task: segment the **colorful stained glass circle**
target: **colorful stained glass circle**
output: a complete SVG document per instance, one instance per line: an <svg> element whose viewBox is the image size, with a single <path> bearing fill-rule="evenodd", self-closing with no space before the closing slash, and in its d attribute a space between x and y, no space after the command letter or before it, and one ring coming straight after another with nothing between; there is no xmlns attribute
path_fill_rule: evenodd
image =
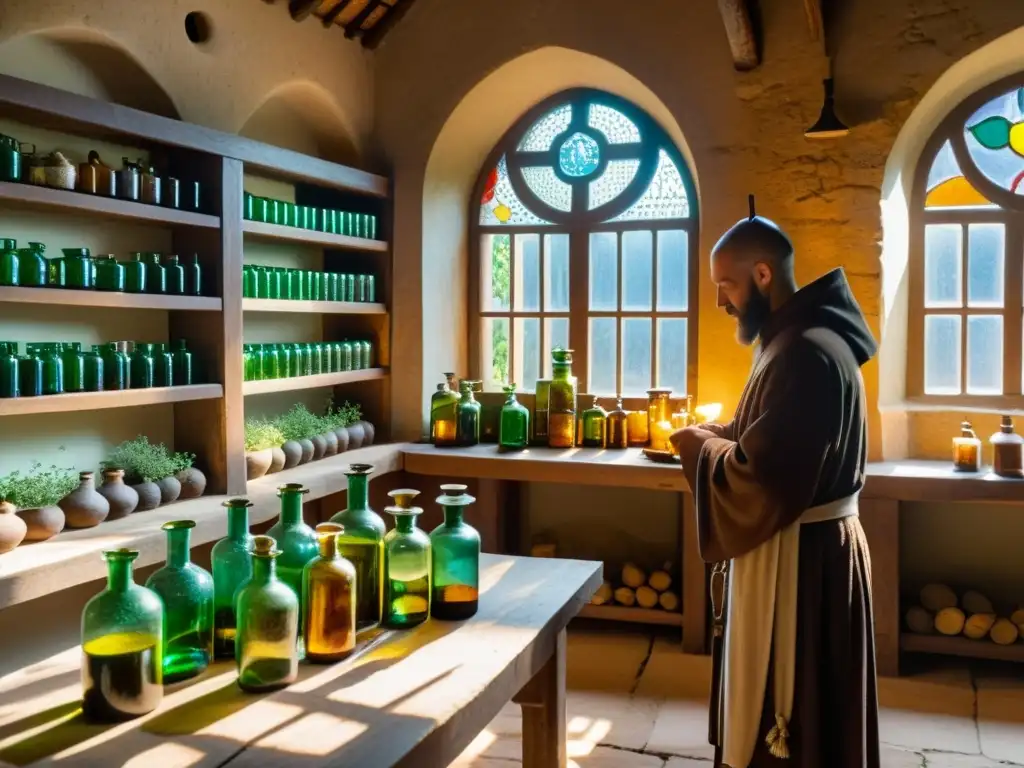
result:
<svg viewBox="0 0 1024 768"><path fill-rule="evenodd" d="M566 176L577 178L581 178L591 175L597 170L600 160L600 152L598 144L593 138L581 132L577 132L566 139L559 149L559 167Z"/></svg>

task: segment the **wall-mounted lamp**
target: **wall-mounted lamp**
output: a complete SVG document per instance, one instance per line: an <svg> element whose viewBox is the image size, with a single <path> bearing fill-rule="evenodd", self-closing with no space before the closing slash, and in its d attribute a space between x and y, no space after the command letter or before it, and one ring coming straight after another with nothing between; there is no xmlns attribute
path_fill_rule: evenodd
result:
<svg viewBox="0 0 1024 768"><path fill-rule="evenodd" d="M834 84L831 76L823 81L824 87L824 102L818 120L809 128L805 132L805 137L812 139L826 139L843 137L849 134L849 128L838 117L835 112L834 99Z"/></svg>

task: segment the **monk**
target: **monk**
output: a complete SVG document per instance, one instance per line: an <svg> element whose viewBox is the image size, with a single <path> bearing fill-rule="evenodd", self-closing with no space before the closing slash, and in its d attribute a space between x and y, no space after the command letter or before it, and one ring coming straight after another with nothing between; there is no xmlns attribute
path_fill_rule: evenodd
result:
<svg viewBox="0 0 1024 768"><path fill-rule="evenodd" d="M705 561L718 564L714 578L726 572L724 636L711 704L720 703L720 729L716 763L737 768L880 768L870 555L858 515L857 496L863 485L867 444L865 395L860 367L875 354L877 346L840 268L799 289L795 281L793 243L773 222L755 215L751 199L751 214L728 231L711 252L711 277L717 287L717 304L738 321L738 340L746 346L758 341L753 367L732 422L688 427L672 435L696 503L700 552Z"/></svg>

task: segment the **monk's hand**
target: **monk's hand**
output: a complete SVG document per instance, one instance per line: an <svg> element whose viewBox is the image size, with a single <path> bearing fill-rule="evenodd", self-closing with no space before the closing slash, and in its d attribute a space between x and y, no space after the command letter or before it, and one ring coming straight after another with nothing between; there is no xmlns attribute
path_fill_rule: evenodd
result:
<svg viewBox="0 0 1024 768"><path fill-rule="evenodd" d="M672 445L684 464L695 461L698 453L706 440L715 437L714 433L699 426L689 426L674 432L669 438Z"/></svg>

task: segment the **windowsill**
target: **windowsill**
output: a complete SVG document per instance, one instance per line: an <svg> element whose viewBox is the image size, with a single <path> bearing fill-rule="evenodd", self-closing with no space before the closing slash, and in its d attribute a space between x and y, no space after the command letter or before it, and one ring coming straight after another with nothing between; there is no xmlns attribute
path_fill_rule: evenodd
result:
<svg viewBox="0 0 1024 768"><path fill-rule="evenodd" d="M944 396L939 395L911 396L894 403L877 404L878 412L885 413L918 412L933 413L978 413L998 415L1024 416L1024 395L977 396L973 395Z"/></svg>

